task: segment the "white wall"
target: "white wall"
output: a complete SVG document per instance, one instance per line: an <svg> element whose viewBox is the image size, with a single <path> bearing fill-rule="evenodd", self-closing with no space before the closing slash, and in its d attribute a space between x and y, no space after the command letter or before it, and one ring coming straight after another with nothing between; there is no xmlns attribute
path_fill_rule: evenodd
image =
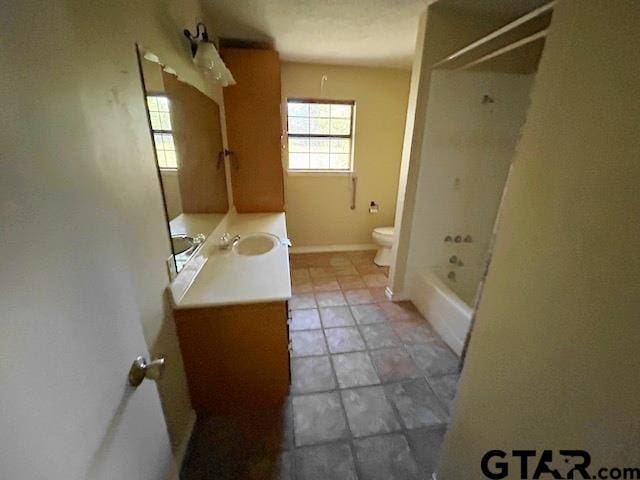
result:
<svg viewBox="0 0 640 480"><path fill-rule="evenodd" d="M468 72L434 71L432 75L429 100L411 233L407 276L413 271L435 266L448 265L448 257L457 255L466 264L456 270L459 277L473 276L473 280L469 282L472 291L461 293L467 303L471 303L477 283L479 282L502 192L520 129L525 119L533 76L487 72ZM473 243L444 243L445 235L471 235ZM484 95L489 95L495 103L482 103Z"/></svg>
<svg viewBox="0 0 640 480"><path fill-rule="evenodd" d="M171 462L163 419L154 419L146 431L134 431L131 425L117 423L134 403L146 414L158 408L155 384L147 383L122 405L122 390L131 359L103 345L122 345L122 350L146 349L134 341L143 335L152 352L167 355L166 375L159 385L174 444L178 451L192 417L175 333L163 303L163 291L168 282L165 260L171 253L146 118L134 43L141 42L189 81L216 98L221 98L220 89L206 84L192 64L182 29L193 27L201 12L198 1L85 2L69 1L4 2L0 19L1 119L0 236L2 244L0 306L0 477L14 480L44 478L65 480L91 478L87 471L106 465L112 478L160 479ZM122 362L120 384L100 376L115 362ZM127 450L128 443L118 441L126 434L141 438L135 449Z"/></svg>
<svg viewBox="0 0 640 480"><path fill-rule="evenodd" d="M640 456L640 356L638 352L640 329L640 153L640 83L637 76L640 69L640 3L630 0L577 2L559 1L533 90L530 110L517 151L500 218L493 258L479 308L439 469L440 480L461 480L480 476L479 459L489 449L546 449L575 448L590 451L594 466L637 467ZM558 467L567 468L560 457Z"/></svg>

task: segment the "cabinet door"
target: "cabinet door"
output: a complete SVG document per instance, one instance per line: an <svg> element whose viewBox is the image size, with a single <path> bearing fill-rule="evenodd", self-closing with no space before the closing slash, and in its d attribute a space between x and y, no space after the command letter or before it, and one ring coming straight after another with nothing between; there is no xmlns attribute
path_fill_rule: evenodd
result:
<svg viewBox="0 0 640 480"><path fill-rule="evenodd" d="M187 309L176 309L174 313L192 404L196 411L223 414L244 413L265 409L279 410L284 404L290 383L289 364L287 312L285 302Z"/></svg>
<svg viewBox="0 0 640 480"><path fill-rule="evenodd" d="M284 194L281 143L282 128L280 110L281 93L280 66L278 53L273 50L226 48L221 50L223 58L238 84L224 88L224 97L228 142L232 154L231 163L231 174L234 202L238 213L267 212L277 212L284 211Z"/></svg>

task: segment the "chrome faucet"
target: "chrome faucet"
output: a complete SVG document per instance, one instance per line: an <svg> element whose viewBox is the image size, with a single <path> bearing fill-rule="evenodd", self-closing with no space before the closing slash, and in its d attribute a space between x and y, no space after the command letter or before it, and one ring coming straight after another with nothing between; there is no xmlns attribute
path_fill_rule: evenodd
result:
<svg viewBox="0 0 640 480"><path fill-rule="evenodd" d="M206 236L204 234L200 233L198 234L197 234L193 237L193 241L194 245L198 245L202 244L206 240Z"/></svg>
<svg viewBox="0 0 640 480"><path fill-rule="evenodd" d="M232 237L230 233L226 232L220 237L219 249L224 250L229 250L241 239L240 235L236 235Z"/></svg>

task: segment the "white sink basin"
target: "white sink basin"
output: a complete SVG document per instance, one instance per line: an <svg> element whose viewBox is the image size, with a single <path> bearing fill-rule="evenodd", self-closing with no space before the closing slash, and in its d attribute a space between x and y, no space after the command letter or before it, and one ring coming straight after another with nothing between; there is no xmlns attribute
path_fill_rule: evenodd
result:
<svg viewBox="0 0 640 480"><path fill-rule="evenodd" d="M176 235L171 237L173 250L174 254L177 255L182 253L188 250L193 248L194 244L193 245L193 240L191 237L184 235Z"/></svg>
<svg viewBox="0 0 640 480"><path fill-rule="evenodd" d="M276 248L280 242L279 237L268 233L258 233L242 236L232 249L236 254L246 256L254 256L266 254Z"/></svg>

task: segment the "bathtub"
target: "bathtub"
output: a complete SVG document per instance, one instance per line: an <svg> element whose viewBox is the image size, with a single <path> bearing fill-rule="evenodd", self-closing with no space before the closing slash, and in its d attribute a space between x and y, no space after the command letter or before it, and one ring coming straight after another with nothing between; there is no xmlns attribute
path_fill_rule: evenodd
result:
<svg viewBox="0 0 640 480"><path fill-rule="evenodd" d="M448 279L447 275L451 269L447 267L429 267L412 270L409 275L408 293L411 300L423 316L427 319L442 338L459 356L462 352L466 337L470 327L477 287L481 276L480 266L472 268L466 266L455 270L457 279L453 281Z"/></svg>

